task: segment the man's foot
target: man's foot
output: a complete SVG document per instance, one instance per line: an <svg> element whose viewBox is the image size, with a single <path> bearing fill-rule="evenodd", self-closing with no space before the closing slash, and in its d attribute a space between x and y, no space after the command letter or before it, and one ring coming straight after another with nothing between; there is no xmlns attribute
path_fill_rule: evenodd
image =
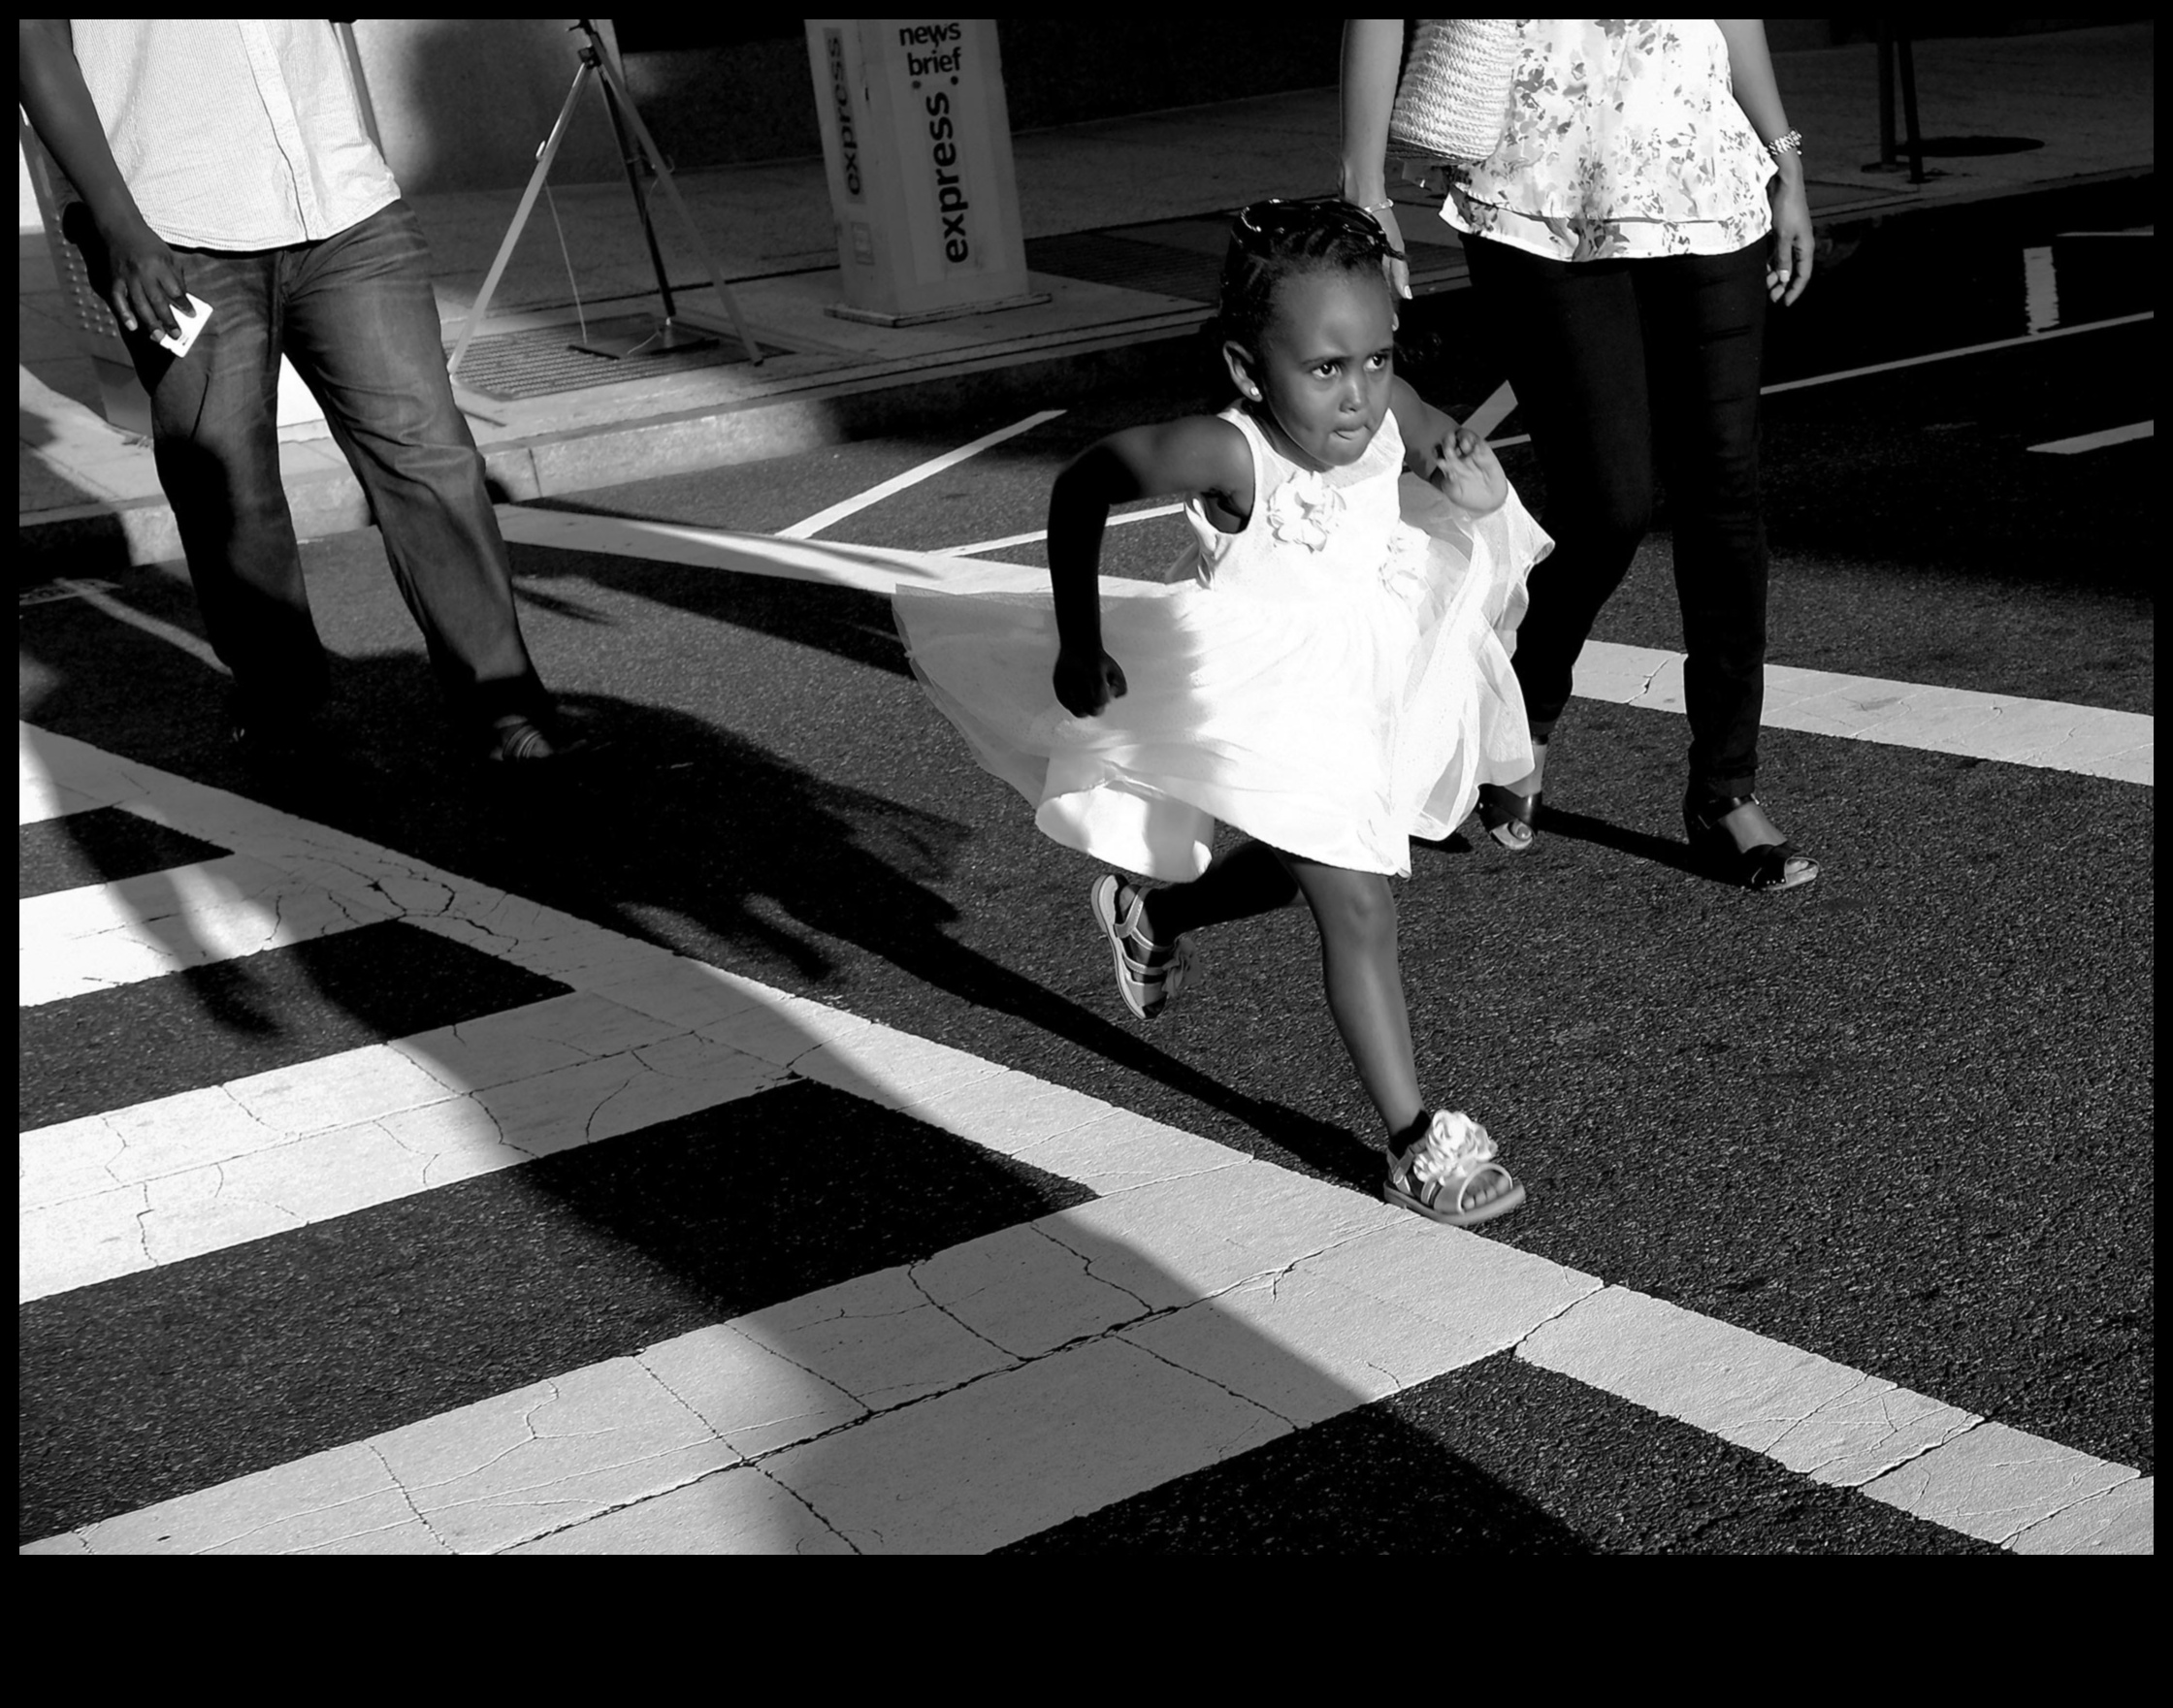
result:
<svg viewBox="0 0 2173 1708"><path fill-rule="evenodd" d="M486 763L526 766L582 752L587 744L577 737L569 739L563 731L547 731L543 722L530 715L506 714L494 720L485 733L481 753Z"/></svg>
<svg viewBox="0 0 2173 1708"><path fill-rule="evenodd" d="M1495 1158L1497 1147L1485 1129L1461 1112L1432 1112L1404 1136L1405 1147L1391 1144L1383 1200L1439 1222L1456 1226L1472 1226L1516 1209L1526 1202L1526 1190Z"/></svg>

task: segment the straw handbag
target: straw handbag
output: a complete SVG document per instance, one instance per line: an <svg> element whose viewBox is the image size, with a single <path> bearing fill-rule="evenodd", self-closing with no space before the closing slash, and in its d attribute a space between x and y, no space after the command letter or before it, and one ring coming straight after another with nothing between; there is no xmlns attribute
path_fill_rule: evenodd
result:
<svg viewBox="0 0 2173 1708"><path fill-rule="evenodd" d="M1521 45L1517 22L1508 18L1420 19L1389 120L1390 150L1403 156L1476 162L1493 154L1507 126L1513 76Z"/></svg>

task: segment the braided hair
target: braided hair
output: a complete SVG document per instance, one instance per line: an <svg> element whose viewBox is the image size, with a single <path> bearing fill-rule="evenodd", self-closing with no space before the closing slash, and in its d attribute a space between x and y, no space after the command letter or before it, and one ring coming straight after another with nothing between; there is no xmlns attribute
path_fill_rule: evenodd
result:
<svg viewBox="0 0 2173 1708"><path fill-rule="evenodd" d="M1273 313L1275 293L1285 280L1303 274L1323 272L1366 273L1381 277L1383 246L1378 233L1370 238L1352 229L1348 214L1357 210L1346 204L1322 204L1320 216L1313 221L1280 225L1248 236L1234 225L1221 274L1219 312L1215 328L1216 340L1231 340L1257 355Z"/></svg>

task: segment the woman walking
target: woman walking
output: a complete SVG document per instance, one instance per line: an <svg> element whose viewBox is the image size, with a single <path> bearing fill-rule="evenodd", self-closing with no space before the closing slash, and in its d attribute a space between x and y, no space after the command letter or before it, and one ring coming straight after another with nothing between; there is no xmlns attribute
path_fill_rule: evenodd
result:
<svg viewBox="0 0 2173 1708"><path fill-rule="evenodd" d="M1784 889L1813 881L1819 866L1786 839L1754 792L1765 662L1768 564L1760 508L1757 441L1762 347L1768 303L1794 304L1810 278L1813 242L1798 134L1787 125L1760 20L1516 20L1520 41L1506 134L1488 159L1450 166L1443 220L1464 235L1471 276L1486 314L1501 327L1510 380L1547 478L1546 527L1557 548L1534 572L1515 660L1538 761L1525 780L1481 791L1481 822L1511 853L1531 847L1554 729L1569 699L1573 661L1651 523L1656 472L1670 490L1691 738L1684 820L1691 844L1712 872L1754 890ZM1353 19L1346 26L1342 194L1373 213L1401 249L1382 170L1402 40L1400 20Z"/></svg>

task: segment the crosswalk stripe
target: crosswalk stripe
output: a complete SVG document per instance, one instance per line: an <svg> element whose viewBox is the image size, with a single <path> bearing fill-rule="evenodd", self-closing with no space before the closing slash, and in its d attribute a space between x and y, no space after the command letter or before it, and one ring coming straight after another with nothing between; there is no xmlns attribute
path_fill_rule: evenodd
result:
<svg viewBox="0 0 2173 1708"><path fill-rule="evenodd" d="M379 1121L486 1096L468 1082L512 1071L525 1095L556 1075L588 1075L598 1058L554 1063L550 1051L622 1025L626 1043L661 1021L737 1071L826 1084L1093 1190L1098 1200L520 1390L33 1544L26 1552L312 1549L349 1551L847 1546L859 1551L986 1550L1484 1357L1519 1355L1948 1527L2020 1550L2149 1551L2150 1479L1476 1235L1423 1225L1401 1211L976 1057L656 950L344 835L23 725L17 734L34 788L136 809L277 868L291 861L430 911L423 923L566 982L577 994L463 1027L424 1047L386 1045L200 1093L292 1140L383 1104ZM47 1210L104 1200L79 1165L113 1163L108 1115L28 1137ZM142 1162L175 1179L230 1144L222 1112L195 1131L165 1111L152 1123L172 1144ZM582 1144L612 1094L585 1081L528 1105ZM504 1144L503 1127L461 1119L453 1124L485 1145ZM100 1129L109 1147L84 1159L75 1146ZM627 1108L625 1132L661 1118Z"/></svg>
<svg viewBox="0 0 2173 1708"><path fill-rule="evenodd" d="M217 860L35 897L18 903L18 1006L27 1007L252 954L394 917L392 906L366 893L330 894L318 884L239 853Z"/></svg>

